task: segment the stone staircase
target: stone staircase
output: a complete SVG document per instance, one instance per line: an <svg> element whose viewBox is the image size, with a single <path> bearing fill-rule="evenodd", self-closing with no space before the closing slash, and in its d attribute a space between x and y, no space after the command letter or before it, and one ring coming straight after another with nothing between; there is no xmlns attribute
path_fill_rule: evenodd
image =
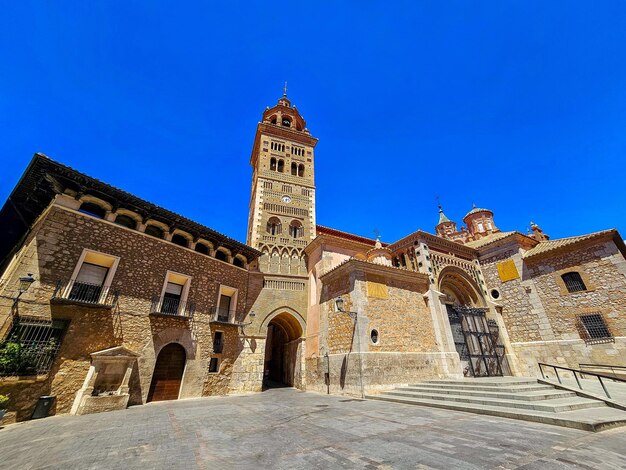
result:
<svg viewBox="0 0 626 470"><path fill-rule="evenodd" d="M552 386L539 383L536 378L496 377L494 378L476 378L456 380L435 380L397 388L375 395L366 395L366 398L401 403L434 407L544 423L592 431L598 431L619 426L626 425L626 411L607 406L603 401L581 397L573 392L557 389Z"/></svg>

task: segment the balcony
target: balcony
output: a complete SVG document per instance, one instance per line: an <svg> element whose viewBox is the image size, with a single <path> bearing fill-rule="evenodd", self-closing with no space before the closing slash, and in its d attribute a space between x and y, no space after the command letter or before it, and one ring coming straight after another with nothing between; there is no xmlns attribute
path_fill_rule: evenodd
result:
<svg viewBox="0 0 626 470"><path fill-rule="evenodd" d="M65 281L59 280L57 284L51 299L51 303L62 304L71 304L103 308L112 308L116 306L119 296L119 290L115 290L108 286L87 283L74 280Z"/></svg>
<svg viewBox="0 0 626 470"><path fill-rule="evenodd" d="M220 308L215 306L212 311L211 318L210 322L224 323L229 324L233 324L233 321L230 319L235 316L229 309Z"/></svg>
<svg viewBox="0 0 626 470"><path fill-rule="evenodd" d="M186 319L190 319L193 318L195 311L195 302L183 301L180 299L162 296L154 296L152 300L150 312L151 315L161 315Z"/></svg>

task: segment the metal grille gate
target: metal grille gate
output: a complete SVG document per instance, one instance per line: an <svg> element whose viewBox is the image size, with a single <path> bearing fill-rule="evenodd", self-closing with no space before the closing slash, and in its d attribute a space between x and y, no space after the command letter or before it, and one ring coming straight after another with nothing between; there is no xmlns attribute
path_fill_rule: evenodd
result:
<svg viewBox="0 0 626 470"><path fill-rule="evenodd" d="M504 345L500 344L499 329L495 320L487 320L485 313L487 309L455 305L447 305L447 311L456 348L464 367L464 375L470 374L475 377L512 375L506 358Z"/></svg>

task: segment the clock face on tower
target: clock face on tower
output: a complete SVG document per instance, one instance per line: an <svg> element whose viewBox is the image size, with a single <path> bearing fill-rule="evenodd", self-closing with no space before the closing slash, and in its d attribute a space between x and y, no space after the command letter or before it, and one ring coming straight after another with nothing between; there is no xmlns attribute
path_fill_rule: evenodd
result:
<svg viewBox="0 0 626 470"><path fill-rule="evenodd" d="M289 203L291 202L291 198L288 196L286 195L282 197L282 201L285 203Z"/></svg>

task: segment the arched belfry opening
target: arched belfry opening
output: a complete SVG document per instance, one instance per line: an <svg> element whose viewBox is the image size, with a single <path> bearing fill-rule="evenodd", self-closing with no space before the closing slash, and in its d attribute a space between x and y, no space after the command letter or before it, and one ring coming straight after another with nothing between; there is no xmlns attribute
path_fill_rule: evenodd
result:
<svg viewBox="0 0 626 470"><path fill-rule="evenodd" d="M272 317L267 326L267 336L265 349L264 372L264 388L284 386L297 386L300 373L301 348L303 329L299 321L291 313L284 312Z"/></svg>
<svg viewBox="0 0 626 470"><path fill-rule="evenodd" d="M456 350L459 355L464 376L471 377L495 376L512 375L506 360L505 349L500 337L497 322L487 316L488 309L479 285L466 273L457 267L447 267L442 270L438 278L439 291L444 294L443 303L446 310Z"/></svg>

